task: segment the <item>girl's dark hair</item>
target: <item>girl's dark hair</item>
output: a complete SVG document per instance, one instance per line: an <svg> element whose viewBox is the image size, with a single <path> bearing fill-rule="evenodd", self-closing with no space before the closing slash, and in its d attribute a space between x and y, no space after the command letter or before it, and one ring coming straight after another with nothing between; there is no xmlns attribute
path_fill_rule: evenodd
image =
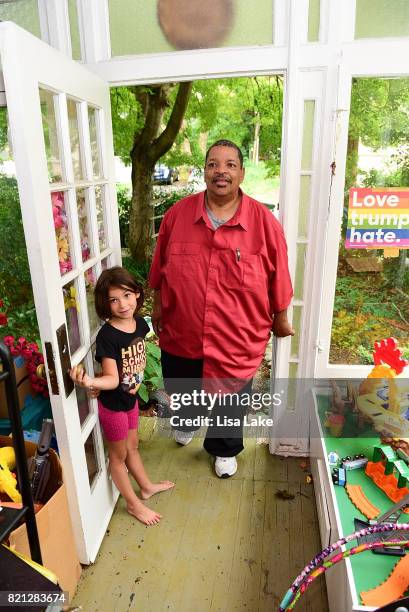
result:
<svg viewBox="0 0 409 612"><path fill-rule="evenodd" d="M109 300L109 289L113 287L117 287L129 289L136 293L140 293L135 311L135 317L137 312L141 307L144 300L144 295L143 288L125 268L118 266L104 270L99 277L94 290L95 302L95 309L99 318L103 320L111 318L111 310Z"/></svg>

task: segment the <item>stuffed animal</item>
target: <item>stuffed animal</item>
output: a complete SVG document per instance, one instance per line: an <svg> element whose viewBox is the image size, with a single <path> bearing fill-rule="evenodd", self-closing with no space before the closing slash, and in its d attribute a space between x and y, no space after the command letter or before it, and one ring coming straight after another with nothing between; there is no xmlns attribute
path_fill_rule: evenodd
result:
<svg viewBox="0 0 409 612"><path fill-rule="evenodd" d="M0 449L0 493L4 493L14 502L22 502L21 494L17 491L17 482L10 470L15 468L15 453L13 447L4 447Z"/></svg>

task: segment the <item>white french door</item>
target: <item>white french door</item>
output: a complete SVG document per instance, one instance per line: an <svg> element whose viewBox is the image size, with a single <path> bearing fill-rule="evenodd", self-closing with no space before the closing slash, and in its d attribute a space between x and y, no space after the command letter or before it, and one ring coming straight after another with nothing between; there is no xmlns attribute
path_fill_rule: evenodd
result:
<svg viewBox="0 0 409 612"><path fill-rule="evenodd" d="M102 439L98 421L95 400L90 400L82 390L74 388L67 374L69 365L83 362L88 372L93 372L92 346L99 324L93 305L93 287L102 269L120 262L120 244L114 180L112 135L109 90L108 85L89 71L11 23L1 23L0 28L0 52L8 108L10 131L35 302L48 378L53 415L79 557L82 563L91 563L95 558L118 496L107 472Z"/></svg>
<svg viewBox="0 0 409 612"><path fill-rule="evenodd" d="M323 257L323 277L315 374L316 378L363 378L367 376L372 366L361 363L353 363L337 358L331 350L333 344L334 316L334 303L336 292L338 273L338 264L345 190L355 185L346 185L346 171L348 155L348 136L350 117L351 94L358 82L370 78L380 79L391 82L409 80L409 72L407 60L409 52L409 39L386 40L356 41L342 46L342 61L339 68L339 78L337 108L333 114L334 143L333 148L333 159L336 163L336 172L333 176L326 236L325 253ZM358 155L358 173L365 169L363 156ZM362 286L372 282L371 277L366 272L362 276ZM378 338L394 335L393 328L385 327L383 335ZM409 124L401 128L409 132ZM368 101L367 113L372 112ZM348 306L347 314L354 311ZM360 140L365 142L365 132Z"/></svg>

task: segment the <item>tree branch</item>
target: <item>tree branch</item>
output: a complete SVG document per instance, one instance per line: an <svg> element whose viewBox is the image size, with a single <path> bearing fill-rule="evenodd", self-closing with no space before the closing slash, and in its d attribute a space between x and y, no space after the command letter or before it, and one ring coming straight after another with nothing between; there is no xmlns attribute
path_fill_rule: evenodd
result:
<svg viewBox="0 0 409 612"><path fill-rule="evenodd" d="M135 134L134 142L134 146L132 151L132 155L142 151L147 158L154 159L154 153L151 147L153 140L158 132L165 108L168 104L168 100L169 84L160 85L152 87L150 91L145 91L146 97L146 110L144 126L141 131Z"/></svg>
<svg viewBox="0 0 409 612"><path fill-rule="evenodd" d="M170 149L173 144L180 129L189 99L192 88L192 82L181 82L179 88L170 118L165 129L159 137L152 142L152 153L155 159L159 159L161 157Z"/></svg>

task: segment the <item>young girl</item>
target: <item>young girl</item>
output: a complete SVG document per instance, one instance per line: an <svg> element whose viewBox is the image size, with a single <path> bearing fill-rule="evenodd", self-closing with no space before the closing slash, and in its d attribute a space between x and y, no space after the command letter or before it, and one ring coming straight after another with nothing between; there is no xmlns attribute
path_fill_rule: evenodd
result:
<svg viewBox="0 0 409 612"><path fill-rule="evenodd" d="M146 358L144 337L149 330L147 323L137 313L143 302L143 291L128 271L120 267L113 267L102 272L95 287L95 308L99 318L106 321L96 336L96 360L102 364L102 375L91 379L82 368L76 366L69 373L75 383L92 391L99 391L98 402L99 418L109 449L109 460L112 479L127 503L127 511L147 526L160 522L161 515L145 506L135 493L132 487L127 470L132 474L140 488L141 497L144 501L156 493L172 488L175 484L169 481L151 482L144 468L138 449L138 404L136 394L143 378L143 373L146 363Z"/></svg>

